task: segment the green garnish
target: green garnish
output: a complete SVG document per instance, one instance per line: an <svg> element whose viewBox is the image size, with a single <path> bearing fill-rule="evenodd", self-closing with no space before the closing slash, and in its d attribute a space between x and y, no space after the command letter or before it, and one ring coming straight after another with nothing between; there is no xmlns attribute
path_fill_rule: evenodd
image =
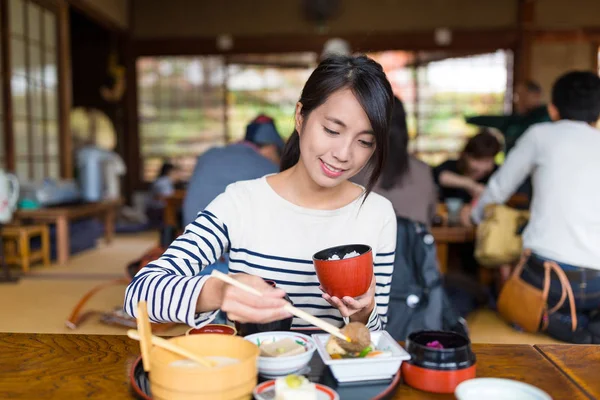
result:
<svg viewBox="0 0 600 400"><path fill-rule="evenodd" d="M371 346L368 346L360 352L359 357L359 358L363 358L372 351L372 350Z"/></svg>

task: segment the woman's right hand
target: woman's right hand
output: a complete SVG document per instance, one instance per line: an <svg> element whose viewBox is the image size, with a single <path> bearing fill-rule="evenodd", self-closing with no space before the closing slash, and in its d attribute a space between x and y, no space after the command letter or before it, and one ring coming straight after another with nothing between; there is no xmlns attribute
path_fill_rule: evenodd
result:
<svg viewBox="0 0 600 400"><path fill-rule="evenodd" d="M242 323L257 323L262 324L289 318L293 316L282 308L288 302L282 298L285 296L285 291L273 287L266 283L262 278L256 276L240 273L242 274L229 274L230 277L258 290L262 293L261 297L255 295L233 286L224 284L220 309L227 313L228 319Z"/></svg>

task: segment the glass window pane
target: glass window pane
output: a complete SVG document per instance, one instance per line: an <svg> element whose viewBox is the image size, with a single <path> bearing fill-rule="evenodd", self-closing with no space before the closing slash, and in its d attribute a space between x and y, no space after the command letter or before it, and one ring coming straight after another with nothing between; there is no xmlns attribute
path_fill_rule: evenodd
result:
<svg viewBox="0 0 600 400"><path fill-rule="evenodd" d="M57 102L58 92L56 88L52 89L44 89L45 93L46 111L46 119L52 120L57 119L58 111L58 104Z"/></svg>
<svg viewBox="0 0 600 400"><path fill-rule="evenodd" d="M45 63L43 76L44 80L44 86L49 87L56 87L58 78L57 73L56 50L49 50L51 51L46 51L45 55L44 62Z"/></svg>
<svg viewBox="0 0 600 400"><path fill-rule="evenodd" d="M29 77L35 80L36 84L41 84L42 80L42 72L41 53L42 49L40 45L30 43L28 48L29 52Z"/></svg>
<svg viewBox="0 0 600 400"><path fill-rule="evenodd" d="M13 34L23 35L23 22L24 20L23 15L23 0L10 0L9 4L10 20L10 29Z"/></svg>
<svg viewBox="0 0 600 400"><path fill-rule="evenodd" d="M33 168L34 176L33 180L37 182L42 181L47 177L47 171L46 167L47 167L44 161L40 159L41 160L34 160L33 163Z"/></svg>
<svg viewBox="0 0 600 400"><path fill-rule="evenodd" d="M58 157L60 154L59 142L58 131L58 121L46 121L46 135L47 145L46 152L50 157L54 157L54 156Z"/></svg>
<svg viewBox="0 0 600 400"><path fill-rule="evenodd" d="M50 158L47 172L47 176L51 178L58 179L60 178L60 165L59 158L55 157L55 158Z"/></svg>
<svg viewBox="0 0 600 400"><path fill-rule="evenodd" d="M43 103L42 88L34 84L29 86L29 91L31 98L31 114L32 118L37 119L41 119L43 116Z"/></svg>
<svg viewBox="0 0 600 400"><path fill-rule="evenodd" d="M27 122L23 120L16 120L13 125L13 129L15 145L15 153L17 157L21 156L25 156L29 153L28 150L28 141Z"/></svg>
<svg viewBox="0 0 600 400"><path fill-rule="evenodd" d="M44 39L46 48L56 48L56 15L52 12L44 9Z"/></svg>
<svg viewBox="0 0 600 400"><path fill-rule="evenodd" d="M15 117L27 117L28 113L27 108L26 98L27 86L27 79L23 76L17 76L13 75L11 82L11 90L12 98L13 112Z"/></svg>
<svg viewBox="0 0 600 400"><path fill-rule="evenodd" d="M11 55L11 66L13 75L19 75L24 76L26 75L25 64L25 53L26 49L24 40L20 38L12 37L11 40L11 49L10 47Z"/></svg>
<svg viewBox="0 0 600 400"><path fill-rule="evenodd" d="M41 13L42 9L36 4L30 1L27 6L28 18L28 36L30 40L37 42L41 41L41 28L40 24L41 18Z"/></svg>
<svg viewBox="0 0 600 400"><path fill-rule="evenodd" d="M35 157L43 157L44 153L44 142L43 127L42 123L36 121L32 123L32 147L29 152Z"/></svg>
<svg viewBox="0 0 600 400"><path fill-rule="evenodd" d="M26 159L17 159L16 162L16 174L19 180L23 182L24 181L30 181L29 174L29 161Z"/></svg>

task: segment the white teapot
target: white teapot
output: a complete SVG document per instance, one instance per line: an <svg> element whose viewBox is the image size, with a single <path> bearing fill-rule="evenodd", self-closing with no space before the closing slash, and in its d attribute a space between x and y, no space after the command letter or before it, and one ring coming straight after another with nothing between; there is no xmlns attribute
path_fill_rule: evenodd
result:
<svg viewBox="0 0 600 400"><path fill-rule="evenodd" d="M17 177L0 169L0 224L11 222L13 212L16 207L19 196L19 183Z"/></svg>

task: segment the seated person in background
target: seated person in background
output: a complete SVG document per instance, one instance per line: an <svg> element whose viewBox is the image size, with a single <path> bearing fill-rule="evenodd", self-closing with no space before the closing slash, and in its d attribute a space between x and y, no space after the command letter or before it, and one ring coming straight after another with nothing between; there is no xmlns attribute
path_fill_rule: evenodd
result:
<svg viewBox="0 0 600 400"><path fill-rule="evenodd" d="M213 148L198 157L196 165L189 182L183 205L183 223L185 227L197 218L197 214L208 206L219 194L223 193L228 185L238 181L256 179L279 171L279 159L285 143L277 131L272 119L264 115L260 115L247 126L244 140L224 147Z"/></svg>
<svg viewBox="0 0 600 400"><path fill-rule="evenodd" d="M166 205L165 198L173 195L179 174L179 169L169 161L163 163L157 179L152 183L149 198L146 207L146 212L151 224L155 226L160 225L163 219L163 212Z"/></svg>
<svg viewBox="0 0 600 400"><path fill-rule="evenodd" d="M408 153L408 145L409 139L406 120L406 114L401 100L395 97L388 141L388 150L387 161L380 178L372 190L390 200L397 216L402 217L431 226L436 211L437 197L437 190L434 182L431 168L426 164ZM366 187L371 170L367 167L353 180Z"/></svg>
<svg viewBox="0 0 600 400"><path fill-rule="evenodd" d="M470 217L471 203L478 198L485 188L484 185L497 167L494 160L501 147L500 143L496 137L487 131L483 131L469 139L458 160L449 160L434 168L434 177L439 187L439 199L447 204L449 221L463 225L471 225ZM473 278L479 277L479 266L474 257L474 242L454 244L453 248L457 251L461 265L461 271Z"/></svg>
<svg viewBox="0 0 600 400"><path fill-rule="evenodd" d="M530 220L523 233L523 247L533 252L523 272L522 279L539 288L543 288L544 276L543 260L553 260L564 270L573 289L577 312L598 310L600 303L600 189L598 183L598 174L600 170L600 131L594 127L600 115L600 78L593 72L576 71L565 74L555 82L552 92L552 103L548 108L553 121L533 126L521 137L501 168L491 178L471 216L475 223L481 222L486 204L501 204L506 202L524 180L531 174L535 190L532 198ZM579 326L575 333L571 332L570 311L550 315L548 333L558 339L578 343L600 343L599 322L590 323L586 329L586 316L578 318ZM548 303L551 308L561 298L561 285L553 273ZM569 301L565 301L565 308L569 310Z"/></svg>
<svg viewBox="0 0 600 400"><path fill-rule="evenodd" d="M506 154L509 154L516 142L528 128L537 123L546 122L550 121L546 105L543 102L543 94L541 86L538 83L531 80L516 84L514 99L514 113L509 115L485 115L466 118L467 123L483 127L495 128L499 130L504 137L504 150ZM530 199L532 195L531 181L528 179L518 188L517 192L525 195Z"/></svg>
<svg viewBox="0 0 600 400"><path fill-rule="evenodd" d="M458 198L462 200L464 204L470 204L473 200L478 198L485 188L485 184L497 167L494 161L495 157L500 150L501 145L497 138L492 134L484 130L476 135L469 139L458 160L448 160L434 168L434 177L436 182L439 187L439 200L444 201L450 198Z"/></svg>

